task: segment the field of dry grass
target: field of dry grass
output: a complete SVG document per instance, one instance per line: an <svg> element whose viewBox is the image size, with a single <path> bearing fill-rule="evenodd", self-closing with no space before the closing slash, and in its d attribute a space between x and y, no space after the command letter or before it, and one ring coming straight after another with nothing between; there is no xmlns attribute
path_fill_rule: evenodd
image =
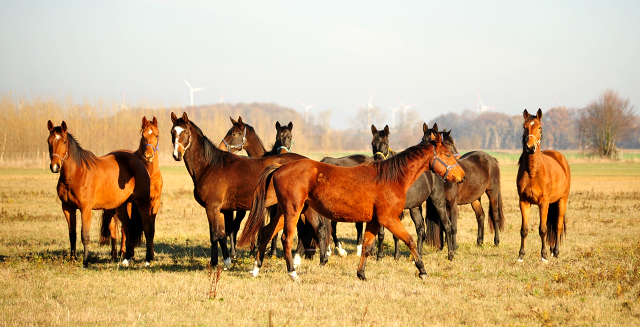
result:
<svg viewBox="0 0 640 327"><path fill-rule="evenodd" d="M163 167L165 188L156 231L156 261L147 269L138 260L128 269L110 261L107 248L97 245L99 216L95 211L92 228L92 261L88 269L82 269L81 261L69 262L67 227L55 191L58 176L47 171L8 169L0 170L0 325L183 325L332 326L501 325L640 325L640 165L632 163L616 164L572 163L572 193L569 200L567 233L560 256L546 264L540 263L537 209L533 211L524 264L516 263L519 246L520 216L515 188L516 165L502 165L502 186L507 223L499 246L475 247L476 222L468 205L461 208L458 239L460 247L453 262L447 261L444 253L425 248L424 263L429 276L425 281L419 279L406 247L402 248L402 257L397 262L388 256L378 262L369 258L366 283L356 278L355 228L343 226L338 230L347 241L348 256L344 258L332 255L326 267L320 267L317 260L304 262L298 272L302 282L292 283L285 272L284 259L267 259L257 279L248 276L253 260L243 251L233 269L221 273L214 298L210 299L214 276L207 267L209 242L205 214L192 197L192 183L183 166ZM409 219L404 219L405 226L415 235ZM387 237L387 254L392 251L391 238Z"/></svg>

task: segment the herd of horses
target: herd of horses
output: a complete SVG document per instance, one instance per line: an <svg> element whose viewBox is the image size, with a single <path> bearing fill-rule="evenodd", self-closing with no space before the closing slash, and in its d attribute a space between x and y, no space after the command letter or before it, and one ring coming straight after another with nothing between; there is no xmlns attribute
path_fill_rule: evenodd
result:
<svg viewBox="0 0 640 327"><path fill-rule="evenodd" d="M275 254L277 234L283 231L281 239L288 275L295 281L300 280L295 271L303 254L310 258L318 251L321 265L326 263L331 252L331 239L338 254L347 255L336 234L337 222L355 223L358 232L357 247L360 258L356 276L364 280L367 257L373 253L375 237L379 238L377 256L381 257L385 228L393 234L395 242L395 259L399 257L398 240L402 240L409 248L420 278L427 276L421 257L424 241L442 250L447 245L448 259L452 260L458 246L456 241L458 206L470 204L476 215L478 226L477 246L484 243L484 213L480 200L483 193L489 198L489 229L494 232L494 245L500 244L499 234L505 227L500 182L500 169L496 159L481 150L459 155L450 131L439 131L437 125L423 124L423 138L418 144L396 153L389 148L389 126L381 130L372 125L372 156L358 154L339 158L325 158L317 162L291 151L293 123L283 126L276 122L276 139L271 150L267 150L253 128L239 119L231 119L232 127L217 147L184 112L180 118L171 112L173 159L183 162L194 184L194 198L206 210L211 246L211 265L218 265L218 244L221 249L224 267L229 268L236 255L236 246L257 248L252 275L257 276L270 241L272 254ZM91 210L103 210L100 244L111 244L111 257L126 266L133 259L135 247L140 245L144 234L146 249L145 266L154 259L155 218L159 209L163 182L159 167L158 148L159 129L156 117L150 121L143 116L139 149L135 151L116 150L100 158L81 147L63 121L59 127L48 121L48 142L52 173L60 173L57 190L68 225L71 257L76 259L76 211L80 209L82 223L81 236L84 249L83 266L88 267L91 217ZM517 184L522 217L521 244L518 261L523 261L531 203L538 205L540 214L541 260L547 262L547 247L556 258L566 229L564 216L570 188L570 169L565 157L557 151L541 150L542 128L542 110L531 116L525 109L523 116L522 154L519 161ZM417 244L401 222L404 208L408 210L416 228ZM241 237L236 239L246 212L250 210ZM294 257L293 239L297 228L299 243ZM426 217L422 216L422 203L426 204ZM244 149L249 157L235 155ZM116 241L119 235L121 239L119 249Z"/></svg>

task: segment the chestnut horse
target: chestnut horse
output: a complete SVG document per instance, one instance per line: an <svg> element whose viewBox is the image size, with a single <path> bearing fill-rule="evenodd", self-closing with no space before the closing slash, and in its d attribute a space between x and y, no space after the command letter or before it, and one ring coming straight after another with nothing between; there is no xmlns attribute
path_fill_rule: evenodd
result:
<svg viewBox="0 0 640 327"><path fill-rule="evenodd" d="M289 153L260 158L244 158L218 149L188 117L185 112L180 119L172 112L171 117L173 124L171 131L173 147L173 156L176 161L184 160L186 168L194 183L194 197L199 204L205 208L208 220L211 245L211 264L215 267L218 263L218 254L217 243L221 248L225 266L230 267L231 261L226 240L226 226L233 227L233 221L225 220L221 212L236 210L249 210L254 197L254 192L261 172L267 167L273 164L283 164L287 162L307 158L297 154ZM271 186L267 203L269 207L276 203L276 197ZM318 232L323 233L322 228Z"/></svg>
<svg viewBox="0 0 640 327"><path fill-rule="evenodd" d="M253 242L264 221L266 205L270 199L271 184L277 197L277 213L270 223L265 227L254 265L252 273L255 277L259 272L267 242L284 226L283 246L289 276L295 281L299 280L295 269L291 252L294 228L303 209L308 206L329 219L341 222L367 222L364 243L365 250L362 254L357 274L359 278L365 280L365 263L375 236L382 225L409 246L421 278L426 278L426 273L415 243L398 218L404 207L406 191L424 171L431 169L441 175L447 174L447 180L455 182L463 181L464 171L457 164L450 151L443 145L438 134L434 143L422 143L409 148L388 160L351 167L338 167L307 159L303 159L282 165L274 165L267 167L261 175L247 224L239 242L239 247Z"/></svg>
<svg viewBox="0 0 640 327"><path fill-rule="evenodd" d="M489 200L489 228L494 234L494 245L499 245L499 231L504 231L505 220L501 195L500 170L497 160L489 154L481 151L470 151L457 159L466 174L466 180L460 184L443 183L448 212L452 225L454 250L458 248L456 239L457 227L458 205L470 204L476 216L478 228L477 237L477 245L481 246L484 241L484 221L485 215L481 203L481 196L486 193ZM442 231L437 220L427 219L427 243L442 249L444 245L442 241ZM441 132L443 142L457 157L459 155L450 131ZM435 133L424 123L423 128L423 140L429 140L434 138ZM427 204L427 215L431 217L435 212L434 207Z"/></svg>
<svg viewBox="0 0 640 327"><path fill-rule="evenodd" d="M245 150L248 156L252 158L258 158L291 152L292 142L292 130L293 126L292 122L282 127L279 122L276 122L276 139L270 151L267 151L259 137L252 126L243 122L240 116L237 121L230 117L232 126L218 146L219 149L233 153ZM236 236L240 228L242 222L247 212L239 209L233 219L233 211L222 211L225 217L225 221L233 221L234 227L232 231L227 233L230 239L230 254L233 259L236 255L235 243L236 245ZM271 248L275 257L276 247L275 238Z"/></svg>
<svg viewBox="0 0 640 327"><path fill-rule="evenodd" d="M518 262L522 262L525 254L525 240L528 234L529 228L528 224L531 204L535 204L539 206L540 220L539 233L542 241L541 252L541 260L547 263L547 242L550 247L551 255L557 257L559 253L559 247L565 231L566 226L565 215L568 198L570 191L570 168L566 159L561 153L551 150L541 151L542 129L541 123L542 113L540 108L535 115L530 115L525 108L523 115L524 119L522 143L523 151L519 161L519 167L516 181L522 218L521 235L521 245L519 253Z"/></svg>
<svg viewBox="0 0 640 327"><path fill-rule="evenodd" d="M101 157L95 156L92 152L82 149L73 136L67 132L67 126L65 122L56 127L48 120L48 129L51 133L47 139L51 161L50 168L53 173L60 173L57 188L58 195L62 203L62 209L68 223L70 244L70 254L72 258L76 258L76 210L81 209L82 231L81 235L84 248L83 266L88 267L90 235L91 210L101 210L117 208L130 199L138 208L146 238L147 250L146 257L147 265L154 257L153 245L154 229L149 217L150 209L150 183L149 174L140 160L134 155L125 151L115 151Z"/></svg>
<svg viewBox="0 0 640 327"><path fill-rule="evenodd" d="M142 226L137 213L137 209L132 210L133 203L129 202L127 205L123 205L115 209L104 210L102 217L100 245L106 245L110 240L112 260L116 260L120 254L124 259L123 265L128 265L128 261L133 257L133 247L129 249L128 255L125 255L125 245L128 234L131 238L131 245L135 246L139 245L142 234ZM160 207L160 199L163 183L163 179L159 167L159 132L157 119L154 115L152 122L145 117L142 118L141 133L140 143L138 149L132 153L141 160L149 174L151 183L150 192L151 208L150 221L155 227L155 219ZM122 222L120 251L116 251L116 243L119 226Z"/></svg>

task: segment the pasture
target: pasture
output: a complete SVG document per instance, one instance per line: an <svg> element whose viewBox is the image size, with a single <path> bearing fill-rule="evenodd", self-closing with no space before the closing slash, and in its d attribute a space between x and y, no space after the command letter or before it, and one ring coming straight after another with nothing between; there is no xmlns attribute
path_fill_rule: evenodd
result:
<svg viewBox="0 0 640 327"><path fill-rule="evenodd" d="M162 167L164 186L161 208L157 218L155 243L156 259L148 269L143 267L144 246L137 248L135 264L126 268L110 261L108 247L98 247L99 213L94 211L91 229L91 257L89 269L82 269L82 259L70 263L67 226L55 190L58 175L48 171L11 169L0 170L0 325L188 325L327 326L506 325L640 325L640 166L636 163L572 163L572 187L567 214L567 232L558 257L545 264L540 261L537 207L533 207L524 263L517 263L521 221L515 184L517 165L501 164L502 189L507 223L498 248L491 245L493 237L485 233L485 246L475 246L477 225L470 206L461 206L458 229L459 248L453 261L446 261L446 253L426 247L422 258L429 278L421 280L404 244L401 259L395 262L389 255L393 249L389 232L386 241L386 256L381 262L370 256L367 266L368 281L362 282L355 276L359 257L355 256L355 228L343 225L338 228L350 254L345 259L333 254L325 267L319 267L317 255L313 261L305 260L297 270L302 282L293 284L287 275L283 258L267 258L257 278L248 275L254 260L247 251L240 251L239 258L231 270L222 272L216 284L216 271L208 268L210 244L205 212L192 197L193 184L183 165ZM409 218L402 221L415 239L415 231ZM482 204L487 212L486 195Z"/></svg>

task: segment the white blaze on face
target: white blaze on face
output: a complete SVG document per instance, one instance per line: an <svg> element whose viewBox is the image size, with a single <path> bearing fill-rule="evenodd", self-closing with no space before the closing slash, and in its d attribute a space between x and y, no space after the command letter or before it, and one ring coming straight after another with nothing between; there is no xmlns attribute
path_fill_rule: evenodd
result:
<svg viewBox="0 0 640 327"><path fill-rule="evenodd" d="M150 129L148 132L148 134L152 134L152 130Z"/></svg>
<svg viewBox="0 0 640 327"><path fill-rule="evenodd" d="M178 148L180 144L178 140L180 135L184 130L184 129L178 126L177 126L173 128L173 132L175 137L174 139L175 139L173 155L177 157L178 155Z"/></svg>
<svg viewBox="0 0 640 327"><path fill-rule="evenodd" d="M530 124L531 126L534 125L535 122L532 121Z"/></svg>
<svg viewBox="0 0 640 327"><path fill-rule="evenodd" d="M55 135L56 140L58 140L62 137L60 135L56 134Z"/></svg>

